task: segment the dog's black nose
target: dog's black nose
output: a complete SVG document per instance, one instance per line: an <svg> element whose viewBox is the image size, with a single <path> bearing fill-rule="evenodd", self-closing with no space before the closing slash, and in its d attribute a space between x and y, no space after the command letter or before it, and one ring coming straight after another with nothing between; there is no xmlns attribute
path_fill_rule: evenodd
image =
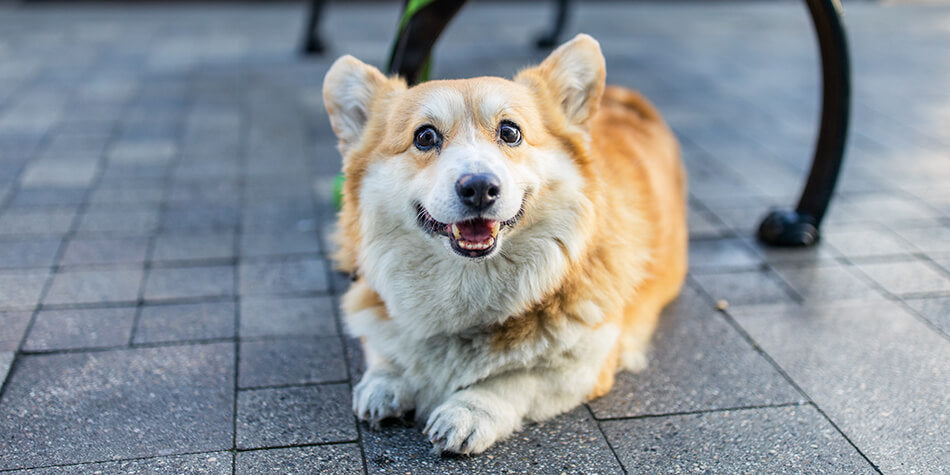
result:
<svg viewBox="0 0 950 475"><path fill-rule="evenodd" d="M461 176L457 181L455 187L457 193L462 203L471 208L480 211L485 209L492 205L499 197L501 193L501 186L500 181L496 175L489 173L478 173L476 174L466 174Z"/></svg>

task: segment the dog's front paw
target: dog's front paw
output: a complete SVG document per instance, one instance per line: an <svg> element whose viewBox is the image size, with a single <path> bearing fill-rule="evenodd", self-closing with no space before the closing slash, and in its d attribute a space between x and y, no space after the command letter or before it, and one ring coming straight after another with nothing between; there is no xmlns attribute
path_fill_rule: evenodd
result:
<svg viewBox="0 0 950 475"><path fill-rule="evenodd" d="M407 384L391 371L371 369L364 374L360 382L353 389L353 409L358 418L368 422L372 428L378 429L381 421L388 418L398 418L413 409L413 395Z"/></svg>
<svg viewBox="0 0 950 475"><path fill-rule="evenodd" d="M424 431L433 445L433 453L451 452L461 454L477 454L483 452L497 441L507 436L520 424L520 420L503 407L478 401L473 398L453 398L440 405L430 416Z"/></svg>

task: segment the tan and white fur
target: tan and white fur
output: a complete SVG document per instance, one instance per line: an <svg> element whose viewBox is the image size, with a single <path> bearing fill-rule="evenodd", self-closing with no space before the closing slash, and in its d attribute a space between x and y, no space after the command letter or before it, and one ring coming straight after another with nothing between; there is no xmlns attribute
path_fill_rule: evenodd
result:
<svg viewBox="0 0 950 475"><path fill-rule="evenodd" d="M558 48L538 66L521 71L513 80L489 77L428 82L409 88L400 78L389 78L349 55L337 60L324 78L324 99L344 159L344 205L340 214L337 265L356 277L342 301L348 331L362 340L368 369L354 389L353 406L358 417L373 424L414 411L436 451L477 454L519 429L523 422L544 420L608 392L619 369L640 370L645 366L647 346L662 307L679 293L686 271L685 181L675 139L654 108L637 93L605 85L605 62L597 42L585 34ZM490 181L490 188L477 188L480 201L467 201L464 181L473 176Z"/></svg>

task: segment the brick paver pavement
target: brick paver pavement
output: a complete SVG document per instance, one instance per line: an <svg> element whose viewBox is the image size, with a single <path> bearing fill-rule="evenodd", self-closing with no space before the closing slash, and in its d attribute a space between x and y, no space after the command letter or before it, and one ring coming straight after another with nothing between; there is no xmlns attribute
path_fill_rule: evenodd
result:
<svg viewBox="0 0 950 475"><path fill-rule="evenodd" d="M621 375L611 394L543 424L532 425L478 457L434 457L418 428L391 426L377 432L357 423L350 409L350 388L362 372L358 345L342 335L337 305L347 280L333 273L328 259L331 183L340 163L321 99L321 78L334 57L347 52L375 64L384 63L399 4L331 2L325 17L326 57L304 59L295 54L304 12L300 5L262 4L0 4L0 423L0 469L47 473L467 472L592 473L725 472L950 473L950 168L950 8L945 5L846 4L855 78L853 124L845 172L819 247L807 250L766 250L751 235L769 205L793 203L807 168L817 120L819 78L814 40L804 6L795 2L579 3L570 28L597 36L607 56L608 81L640 88L660 106L680 138L690 174L691 275L682 296L665 313L646 372ZM436 53L435 76L509 75L544 56L529 45L549 19L548 3L469 5L445 33Z"/></svg>

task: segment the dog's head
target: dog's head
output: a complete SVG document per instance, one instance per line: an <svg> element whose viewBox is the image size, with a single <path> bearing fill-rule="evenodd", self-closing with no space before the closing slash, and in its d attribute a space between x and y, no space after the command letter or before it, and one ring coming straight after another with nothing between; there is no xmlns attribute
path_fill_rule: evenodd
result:
<svg viewBox="0 0 950 475"><path fill-rule="evenodd" d="M589 140L588 128L604 90L605 64L598 43L588 35L580 35L556 50L538 66L520 72L513 81L490 77L461 80L433 81L409 88L399 78L387 78L376 69L348 55L336 60L324 80L324 99L344 160L345 183L343 220L344 234L351 243L344 243L343 267L355 266L355 240L414 239L418 246L425 242L443 245L450 254L468 261L481 261L499 254L509 236L517 233L520 226L557 218L557 214L576 207L583 198L583 162L587 160Z"/></svg>

